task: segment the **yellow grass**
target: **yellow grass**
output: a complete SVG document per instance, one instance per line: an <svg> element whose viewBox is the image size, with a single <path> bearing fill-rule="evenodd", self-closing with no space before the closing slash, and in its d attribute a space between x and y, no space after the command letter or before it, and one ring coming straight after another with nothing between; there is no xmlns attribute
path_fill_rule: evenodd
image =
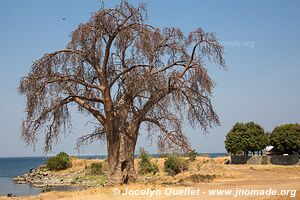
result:
<svg viewBox="0 0 300 200"><path fill-rule="evenodd" d="M126 199L131 200L144 199L155 199L166 200L170 199L174 200L179 199L195 200L206 199L233 199L286 200L291 199L296 200L300 200L300 166L257 165L227 165L223 164L226 157L211 159L203 157L198 157L195 161L190 163L189 167L189 171L179 174L174 177L167 176L163 170L163 164L165 159L161 158L157 159L158 164L160 171L155 175L139 176L140 182L117 187L123 194L127 189L138 190L145 190L150 189L151 191L164 190L171 188L175 190L185 188L198 189L202 191L206 191L218 189L235 190L236 188L243 189L255 189L266 190L270 188L280 191L284 189L297 190L297 195L293 198L286 196L239 196L235 198L231 196L211 196L207 195L195 196L188 195L182 196L171 196L161 195L153 197L145 196L136 196L113 195L112 191L115 187L102 187L89 189L81 191L61 192L49 192L35 196L14 198L22 200L50 200L54 199L67 200L120 200ZM186 178L193 174L214 174L218 177L211 182L198 183L187 181ZM97 160L73 160L73 167L67 170L58 173L66 173L74 171L83 170L94 162L104 162ZM165 185L161 183L173 183L180 183L172 185ZM0 200L5 200L10 198L0 196ZM145 177L148 177L147 181L143 181ZM179 180L185 180L183 183Z"/></svg>

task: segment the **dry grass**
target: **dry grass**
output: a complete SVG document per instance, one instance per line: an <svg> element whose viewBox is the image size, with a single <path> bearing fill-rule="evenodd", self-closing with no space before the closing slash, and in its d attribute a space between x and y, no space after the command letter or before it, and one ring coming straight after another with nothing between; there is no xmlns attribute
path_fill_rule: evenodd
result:
<svg viewBox="0 0 300 200"><path fill-rule="evenodd" d="M173 177L166 175L163 170L164 158L158 158L157 161L159 168L159 173L155 175L140 176L140 182L118 187L124 193L126 189L143 190L141 189L163 190L168 187L176 189L185 187L199 189L202 191L207 191L213 189L230 189L235 190L236 188L245 189L265 189L272 188L277 190L288 189L298 190L298 195L294 198L281 196L269 197L263 196L261 197L241 196L234 199L287 200L289 199L300 200L300 166L288 166L266 165L225 165L224 162L227 157L211 159L203 157L198 157L194 162L190 162L188 171L179 174ZM219 196L171 196L160 195L152 198L141 196L122 196L124 195L112 196L112 187L100 187L81 191L63 192L50 192L34 196L13 199L28 200L50 200L54 199L67 200L98 200L102 199L109 200L115 200L128 199L132 200L150 198L165 200L170 199L174 200L179 199L195 200L204 199L233 199L233 197ZM104 162L99 160L76 160L72 160L73 166L69 169L59 173L66 173L74 171L83 170L89 166L92 162ZM209 177L212 176L217 177L212 180L197 183L198 177L200 181L205 176ZM0 200L9 199L5 197L0 198ZM196 180L192 181L191 176Z"/></svg>
<svg viewBox="0 0 300 200"><path fill-rule="evenodd" d="M84 170L88 168L92 163L95 163L104 162L103 160L99 160L95 159L88 160L78 159L72 158L72 167L65 170L59 171L53 171L52 173L58 174L62 174L78 171Z"/></svg>

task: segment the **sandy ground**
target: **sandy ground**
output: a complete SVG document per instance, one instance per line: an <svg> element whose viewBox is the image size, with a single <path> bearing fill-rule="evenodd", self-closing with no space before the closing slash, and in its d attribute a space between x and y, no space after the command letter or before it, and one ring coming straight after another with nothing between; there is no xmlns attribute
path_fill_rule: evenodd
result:
<svg viewBox="0 0 300 200"><path fill-rule="evenodd" d="M146 183L135 183L118 187L109 187L88 189L83 191L63 192L49 192L35 196L25 197L14 197L13 199L28 200L49 200L53 199L68 200L120 200L128 199L132 200L145 199L155 199L168 200L185 199L189 200L212 199L249 199L270 200L268 199L284 200L291 199L296 200L300 200L300 166L287 166L265 165L223 165L220 161L201 165L201 174L209 174L213 173L219 175L213 182L202 183L186 182L180 185L162 185L156 182ZM172 179L166 176L161 172L153 178L161 180L166 177L166 181L179 180L190 175L192 172L183 173ZM208 193L217 192L231 191L232 194L214 195ZM191 167L191 169L195 168L202 158L198 158ZM263 195L263 193L270 193L270 191L284 194L272 195ZM249 195L249 192L258 192L262 195ZM12 199L7 197L0 197L0 200L8 199ZM159 165L162 165L163 160L159 160ZM237 190L241 195L235 196ZM126 193L130 190L130 194Z"/></svg>

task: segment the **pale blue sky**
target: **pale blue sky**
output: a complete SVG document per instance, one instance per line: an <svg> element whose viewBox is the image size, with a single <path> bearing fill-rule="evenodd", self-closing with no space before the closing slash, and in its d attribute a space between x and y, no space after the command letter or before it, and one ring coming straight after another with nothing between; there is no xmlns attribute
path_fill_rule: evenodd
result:
<svg viewBox="0 0 300 200"><path fill-rule="evenodd" d="M268 131L272 130L274 126L284 123L295 123L300 121L300 95L299 91L300 81L300 11L300 1L256 0L249 1L201 0L180 1L170 0L144 0L147 4L149 23L157 27L171 26L180 27L186 34L199 26L209 32L215 32L220 41L225 45L225 57L228 69L226 72L214 66L209 66L209 71L217 85L214 91L213 103L222 123L222 126L211 129L209 135L203 136L201 130L194 130L186 126L185 130L191 141L193 148L200 152L225 152L224 143L225 135L236 121L254 121L260 124ZM85 22L89 19L91 12L98 10L100 3L96 0L28 0L24 1L10 0L0 0L0 65L1 69L0 78L1 101L0 108L0 156L21 156L42 155L42 146L39 142L35 152L23 142L20 136L20 126L25 106L23 97L19 96L16 89L21 77L27 73L33 61L41 57L44 53L64 48L70 38L70 33L81 23ZM91 126L86 126L86 118L74 113L74 127L72 134L63 139L54 149L54 153L64 150L75 155L75 138L91 129ZM81 154L105 154L105 148L97 143L84 149ZM156 145L147 146L146 137L141 136L137 146L144 146L152 153L156 153ZM106 8L113 6L119 1L105 1ZM129 1L135 4L143 1Z"/></svg>

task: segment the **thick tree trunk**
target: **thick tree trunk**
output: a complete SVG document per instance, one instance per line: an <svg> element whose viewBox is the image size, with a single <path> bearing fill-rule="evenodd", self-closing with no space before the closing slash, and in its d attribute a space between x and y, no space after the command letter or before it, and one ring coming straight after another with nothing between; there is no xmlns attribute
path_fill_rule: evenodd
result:
<svg viewBox="0 0 300 200"><path fill-rule="evenodd" d="M134 154L135 150L136 140L131 138L129 138L124 134L120 133L118 134L114 134L109 137L107 141L108 153L108 162L109 166L108 179L110 185L116 185L125 184L129 182L129 181L133 182L136 181L137 175L136 177L136 172L134 166Z"/></svg>

